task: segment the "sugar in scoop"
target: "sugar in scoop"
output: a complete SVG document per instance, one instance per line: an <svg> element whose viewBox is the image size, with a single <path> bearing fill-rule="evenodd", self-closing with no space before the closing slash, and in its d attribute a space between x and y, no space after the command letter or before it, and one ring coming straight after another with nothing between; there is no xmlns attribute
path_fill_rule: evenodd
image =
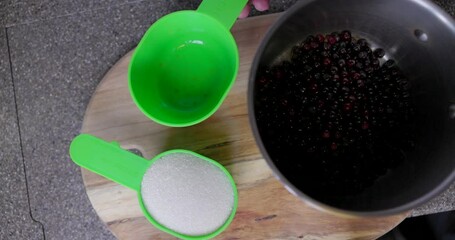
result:
<svg viewBox="0 0 455 240"><path fill-rule="evenodd" d="M212 238L224 231L234 218L238 200L237 191L233 178L225 168L214 160L190 151L181 149L170 150L155 156L152 160L148 160L121 148L118 143L112 143L88 134L81 134L72 140L70 148L71 159L78 165L116 182L137 192L143 215L158 229L181 239L190 240L199 240Z"/></svg>
<svg viewBox="0 0 455 240"><path fill-rule="evenodd" d="M158 223L167 228L181 234L192 236L199 236L212 233L224 225L230 216L234 208L236 191L228 175L218 166L211 162L189 153L179 152L164 155L154 161L147 170L142 180L141 187L141 194L143 203L148 212Z"/></svg>

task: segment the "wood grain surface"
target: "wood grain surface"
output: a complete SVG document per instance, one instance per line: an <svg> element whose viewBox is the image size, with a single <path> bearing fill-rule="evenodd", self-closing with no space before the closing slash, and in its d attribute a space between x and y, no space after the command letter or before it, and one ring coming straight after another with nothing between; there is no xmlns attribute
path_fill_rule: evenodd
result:
<svg viewBox="0 0 455 240"><path fill-rule="evenodd" d="M85 113L82 132L92 134L109 141L117 141L126 149L135 148L141 151L145 158L150 159L157 154L166 150L179 148L191 150L221 162L231 173L239 189L239 203L237 213L231 225L216 239L374 239L384 234L403 220L408 213L388 217L374 218L363 218L336 216L313 208L288 192L272 174L258 150L249 125L247 113L247 85L250 66L257 47L268 28L278 18L278 14L238 20L231 30L239 46L240 58L240 70L234 86L221 108L209 119L195 126L184 128L170 128L156 124L143 115L135 106L128 92L127 79L127 69L131 56L131 52L118 61L106 75L96 90ZM126 188L88 171L82 170L86 190L93 207L112 232L120 239L173 239L172 237L155 229L142 215L138 204L136 192Z"/></svg>

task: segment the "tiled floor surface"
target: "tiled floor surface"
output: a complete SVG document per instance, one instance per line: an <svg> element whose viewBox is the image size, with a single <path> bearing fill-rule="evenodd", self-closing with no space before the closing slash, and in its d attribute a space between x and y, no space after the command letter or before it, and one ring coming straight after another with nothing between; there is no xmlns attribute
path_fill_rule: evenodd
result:
<svg viewBox="0 0 455 240"><path fill-rule="evenodd" d="M134 47L150 24L167 13L181 9L195 9L201 0L153 0L148 1L114 0L62 0L58 1L42 0L2 0L0 4L0 178L0 239L115 239L99 219L91 206L85 193L79 169L70 160L67 154L69 142L79 131L86 106L96 86L108 69L122 56ZM455 209L455 187L452 188L434 201L416 211L416 215L446 210ZM292 5L296 0L271 1L271 12L282 11ZM449 13L454 14L455 2L450 0L439 1Z"/></svg>

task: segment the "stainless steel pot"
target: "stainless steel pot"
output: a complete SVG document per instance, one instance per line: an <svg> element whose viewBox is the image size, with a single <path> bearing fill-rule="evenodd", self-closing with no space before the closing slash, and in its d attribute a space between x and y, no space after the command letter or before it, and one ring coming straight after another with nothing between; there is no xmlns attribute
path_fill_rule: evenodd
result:
<svg viewBox="0 0 455 240"><path fill-rule="evenodd" d="M454 20L431 2L420 0L302 0L282 15L265 36L258 50L251 69L248 95L250 121L258 145L264 157L278 179L294 194L308 203L326 210L356 215L387 215L402 212L416 207L426 202L447 188L455 178L455 25ZM342 201L324 202L312 197L303 189L296 187L280 169L280 164L270 157L265 147L256 123L254 103L255 95L255 79L259 66L272 65L287 55L291 47L310 34L327 33L349 29L355 35L365 38L370 42L385 49L389 57L393 58L411 81L411 90L417 107L418 139L418 148L410 154L404 164L390 172L387 177L375 183L371 188L360 195Z"/></svg>

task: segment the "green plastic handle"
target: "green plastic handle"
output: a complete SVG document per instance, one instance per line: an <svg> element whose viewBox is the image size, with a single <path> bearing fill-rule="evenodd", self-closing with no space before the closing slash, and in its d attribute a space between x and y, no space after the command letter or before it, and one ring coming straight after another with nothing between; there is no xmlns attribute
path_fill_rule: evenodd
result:
<svg viewBox="0 0 455 240"><path fill-rule="evenodd" d="M73 161L80 166L105 177L120 184L140 192L141 181L150 163L151 162L147 160L123 149L116 142L110 143L88 134L82 134L74 138L70 146L70 155Z"/></svg>
<svg viewBox="0 0 455 240"><path fill-rule="evenodd" d="M198 7L197 11L208 15L218 20L223 25L228 29L230 29L240 14L242 10L245 6L249 0L204 0Z"/></svg>

